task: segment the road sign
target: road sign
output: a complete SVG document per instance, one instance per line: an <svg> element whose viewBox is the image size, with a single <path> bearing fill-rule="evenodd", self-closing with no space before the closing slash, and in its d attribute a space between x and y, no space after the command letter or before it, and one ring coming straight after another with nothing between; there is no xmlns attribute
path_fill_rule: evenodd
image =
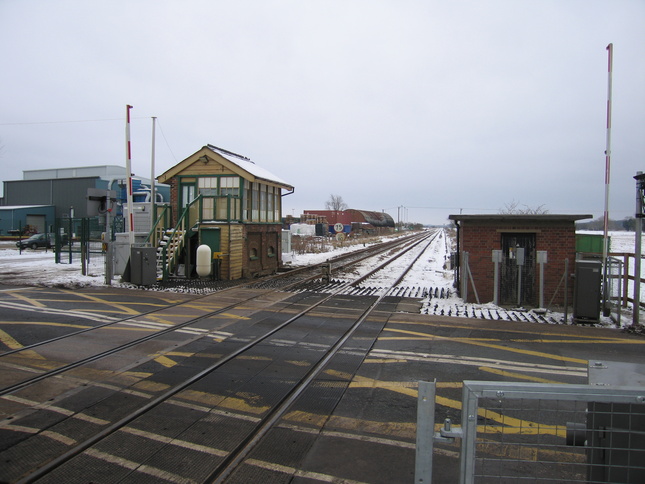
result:
<svg viewBox="0 0 645 484"><path fill-rule="evenodd" d="M338 233L343 232L344 227L342 223L336 223L334 226L335 231Z"/></svg>

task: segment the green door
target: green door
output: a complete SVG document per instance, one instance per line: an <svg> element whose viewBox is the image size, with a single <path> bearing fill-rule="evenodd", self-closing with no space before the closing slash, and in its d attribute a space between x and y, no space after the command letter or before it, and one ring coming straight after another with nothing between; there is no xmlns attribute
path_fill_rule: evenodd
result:
<svg viewBox="0 0 645 484"><path fill-rule="evenodd" d="M201 228L200 231L200 244L204 244L210 247L212 253L219 252L221 251L220 246L220 228Z"/></svg>

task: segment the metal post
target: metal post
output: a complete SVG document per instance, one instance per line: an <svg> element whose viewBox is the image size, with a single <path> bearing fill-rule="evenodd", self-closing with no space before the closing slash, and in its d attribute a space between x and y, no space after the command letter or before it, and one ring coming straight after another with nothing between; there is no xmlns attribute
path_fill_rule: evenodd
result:
<svg viewBox="0 0 645 484"><path fill-rule="evenodd" d="M516 259L518 274L517 306L521 308L521 300L522 278L522 267L524 264L524 248L518 247L516 250Z"/></svg>
<svg viewBox="0 0 645 484"><path fill-rule="evenodd" d="M419 381L418 386L417 424L416 433L415 483L432 484L432 468L434 440L435 410L436 380L432 382Z"/></svg>
<svg viewBox="0 0 645 484"><path fill-rule="evenodd" d="M133 204L132 181L131 156L130 127L130 110L134 107L130 105L127 105L126 110L126 168L127 196L128 218L126 225L127 231L129 235L129 243L131 247L134 243Z"/></svg>
<svg viewBox="0 0 645 484"><path fill-rule="evenodd" d="M464 381L462 391L462 429L463 435L461 445L460 472L459 484L474 484L475 453L475 449L477 429L478 403L478 397L475 392L471 392L467 381Z"/></svg>
<svg viewBox="0 0 645 484"><path fill-rule="evenodd" d="M606 144L605 157L606 161L605 172L605 201L604 220L603 257L602 261L603 265L603 313L607 316L609 312L608 303L609 298L608 289L608 269L607 265L608 249L609 196L610 176L611 142L611 120L612 82L613 60L613 44L610 43L606 49L608 52L608 83L606 133Z"/></svg>
<svg viewBox="0 0 645 484"><path fill-rule="evenodd" d="M494 269L493 304L498 306L498 301L499 297L498 293L499 279L499 266L502 260L502 250L492 250L492 259L494 263Z"/></svg>
<svg viewBox="0 0 645 484"><path fill-rule="evenodd" d="M637 180L637 189L635 223L635 254L634 277L634 289L633 318L632 325L635 327L640 324L640 290L642 243L642 221L645 214L645 174L639 171L634 178Z"/></svg>
<svg viewBox="0 0 645 484"><path fill-rule="evenodd" d="M106 193L106 238L105 243L106 243L105 266L105 285L111 285L112 275L112 243L111 239L112 235L110 213L111 215L111 194L112 192L108 189Z"/></svg>
<svg viewBox="0 0 645 484"><path fill-rule="evenodd" d="M568 274L569 268L568 269L569 264L569 260L567 257L565 260L565 270L564 303L564 322L568 322L568 286L569 272Z"/></svg>
<svg viewBox="0 0 645 484"><path fill-rule="evenodd" d="M463 264L461 269L461 296L466 303L468 296L468 285L469 263L469 259L468 261L469 256L468 252L463 252L462 259Z"/></svg>
<svg viewBox="0 0 645 484"><path fill-rule="evenodd" d="M152 117L152 137L151 160L151 170L150 193L150 199L151 223L150 227L152 231L152 229L156 220L156 215L155 204L156 200L155 187L155 133L156 117Z"/></svg>
<svg viewBox="0 0 645 484"><path fill-rule="evenodd" d="M540 267L539 276L539 307L544 309L544 265L547 261L547 251L537 251L537 261Z"/></svg>

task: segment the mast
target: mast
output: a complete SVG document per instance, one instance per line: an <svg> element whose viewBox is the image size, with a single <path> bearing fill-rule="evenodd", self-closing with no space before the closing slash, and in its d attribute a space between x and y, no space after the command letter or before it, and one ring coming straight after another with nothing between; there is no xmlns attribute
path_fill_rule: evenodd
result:
<svg viewBox="0 0 645 484"><path fill-rule="evenodd" d="M608 234L609 214L609 196L610 174L611 146L611 142L612 86L613 56L613 45L611 42L606 49L608 52L608 84L607 107L605 165L605 190L604 213L603 263L604 272L603 283L603 302L604 310L607 311L609 298L608 289L608 268L607 264L609 244Z"/></svg>
<svg viewBox="0 0 645 484"><path fill-rule="evenodd" d="M130 110L134 107L128 104L126 107L126 172L127 194L128 219L126 225L127 231L129 235L129 243L132 247L134 243L133 202L132 183L131 156L130 127Z"/></svg>
<svg viewBox="0 0 645 484"><path fill-rule="evenodd" d="M155 127L157 118L153 116L152 119L152 142L151 155L150 196L151 226L150 224L151 231L154 225L156 218L156 213L155 204L156 200L155 187Z"/></svg>

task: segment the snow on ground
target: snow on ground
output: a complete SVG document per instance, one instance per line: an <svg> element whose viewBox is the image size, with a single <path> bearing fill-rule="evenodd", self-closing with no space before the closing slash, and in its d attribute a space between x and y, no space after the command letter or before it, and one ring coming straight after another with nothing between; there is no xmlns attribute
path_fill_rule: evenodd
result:
<svg viewBox="0 0 645 484"><path fill-rule="evenodd" d="M93 257L88 266L86 275L81 274L81 265L77 258L72 264L55 264L53 251L27 249L20 253L12 242L0 242L0 284L74 288L92 286L105 286L104 263L102 257ZM446 232L442 230L438 242L430 246L419 260L413 271L398 286L450 289L451 295L446 299L435 299L424 301L424 307L439 304L446 307L468 307L476 310L496 308L491 304L466 304L454 294L452 272L448 266L451 243ZM320 263L340 254L362 249L364 245L359 243L335 248L331 244L327 244L328 251L309 254L298 254L294 252L283 255L283 260L287 266L302 266ZM635 236L633 232L611 232L611 251L634 253ZM118 287L135 287L128 283L122 283L117 275L112 281L112 285ZM631 312L623 312L622 319L623 326L631 325ZM561 321L564 315L556 312L550 314L552 320ZM386 281L379 282L379 278L368 281L370 285L385 285ZM609 318L602 318L602 326L614 326ZM363 267L356 271L364 274L369 268ZM391 239L383 237L379 242Z"/></svg>
<svg viewBox="0 0 645 484"><path fill-rule="evenodd" d="M72 264L65 263L61 264L56 264L54 253L50 250L46 251L42 249L35 250L29 249L23 250L21 254L18 249L7 248L7 242L0 244L0 283L10 285L21 285L72 288L90 286L105 286L105 279L104 262L102 257L91 259L86 272L83 276L80 262L76 261ZM115 279L114 284L119 285L119 280Z"/></svg>

